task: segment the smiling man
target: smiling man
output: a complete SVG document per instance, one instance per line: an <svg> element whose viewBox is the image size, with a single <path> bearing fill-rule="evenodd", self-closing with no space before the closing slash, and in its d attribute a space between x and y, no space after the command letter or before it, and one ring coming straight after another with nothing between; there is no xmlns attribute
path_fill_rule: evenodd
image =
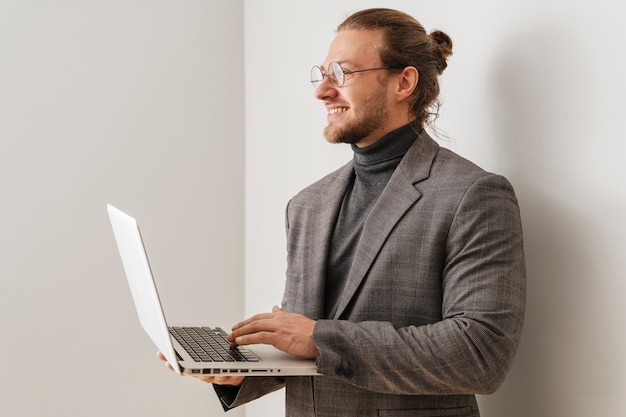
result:
<svg viewBox="0 0 626 417"><path fill-rule="evenodd" d="M256 377L203 377L204 381L213 383L226 411L285 386L287 416L479 416L475 394L493 393L504 380L517 350L523 323L526 291L522 232L518 205L513 189L505 178L488 172L439 145L424 131L438 111L439 78L453 49L449 36L439 30L427 33L415 19L397 10L367 9L349 16L340 26L324 61L310 72L316 96L329 111L324 135L329 142L350 144L355 154L352 161L298 193L288 204L286 215L288 252L288 266L282 306L235 324L228 339L237 346L264 342L296 356L317 358L317 367L322 376L278 378Z"/></svg>

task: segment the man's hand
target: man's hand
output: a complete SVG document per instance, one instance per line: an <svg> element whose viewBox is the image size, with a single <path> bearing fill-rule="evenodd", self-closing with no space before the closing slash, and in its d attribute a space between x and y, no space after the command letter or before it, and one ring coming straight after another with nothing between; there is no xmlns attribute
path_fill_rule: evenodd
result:
<svg viewBox="0 0 626 417"><path fill-rule="evenodd" d="M217 376L199 375L194 377L204 382L222 385L240 386L242 384L245 377L243 376ZM163 354L158 350L157 355L158 359L164 361L167 368L173 371L173 369Z"/></svg>
<svg viewBox="0 0 626 417"><path fill-rule="evenodd" d="M316 358L319 352L313 342L313 332L316 321L298 314L288 313L274 305L271 313L258 314L233 326L232 332L227 338L232 345L271 344L280 350L302 358Z"/></svg>

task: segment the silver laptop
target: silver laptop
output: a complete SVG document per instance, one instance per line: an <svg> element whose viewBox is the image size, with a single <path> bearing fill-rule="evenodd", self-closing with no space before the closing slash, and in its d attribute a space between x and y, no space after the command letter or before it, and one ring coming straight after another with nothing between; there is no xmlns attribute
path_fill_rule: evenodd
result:
<svg viewBox="0 0 626 417"><path fill-rule="evenodd" d="M211 324L192 326L175 326L167 324L149 264L137 221L132 217L109 204L107 208L114 234L140 322L143 328L156 346L164 355L171 366L180 374L198 375L203 374L213 375L224 374L267 376L318 375L314 359L302 359L288 354L268 345L254 345L231 349L225 339L227 327Z"/></svg>

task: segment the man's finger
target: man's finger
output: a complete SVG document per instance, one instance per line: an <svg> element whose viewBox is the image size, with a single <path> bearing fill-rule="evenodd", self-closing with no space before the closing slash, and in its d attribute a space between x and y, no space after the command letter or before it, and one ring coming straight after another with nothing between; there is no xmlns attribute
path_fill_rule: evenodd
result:
<svg viewBox="0 0 626 417"><path fill-rule="evenodd" d="M241 328L255 322L266 319L271 318L272 313L261 313L253 316L249 318L234 325L232 328L233 331Z"/></svg>
<svg viewBox="0 0 626 417"><path fill-rule="evenodd" d="M234 343L238 345L265 344L272 345L274 340L274 333L267 331L262 331L238 336L234 339Z"/></svg>

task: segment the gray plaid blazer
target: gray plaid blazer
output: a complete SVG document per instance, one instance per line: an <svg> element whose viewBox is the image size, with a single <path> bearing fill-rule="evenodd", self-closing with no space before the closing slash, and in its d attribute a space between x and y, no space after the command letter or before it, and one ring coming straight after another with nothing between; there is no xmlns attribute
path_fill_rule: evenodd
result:
<svg viewBox="0 0 626 417"><path fill-rule="evenodd" d="M298 193L289 203L286 211L288 264L283 309L318 320L313 339L321 352L317 364L321 377L247 378L240 390L216 389L227 409L244 403L281 387L286 386L286 415L295 417L316 416L479 416L475 394L493 393L504 380L517 350L524 318L526 287L522 231L518 204L512 187L505 178L487 172L438 144L423 131L398 166L385 189L366 220L345 290L341 297L335 318L324 318L324 289L328 250L335 221L344 195L353 175L352 161Z"/></svg>

